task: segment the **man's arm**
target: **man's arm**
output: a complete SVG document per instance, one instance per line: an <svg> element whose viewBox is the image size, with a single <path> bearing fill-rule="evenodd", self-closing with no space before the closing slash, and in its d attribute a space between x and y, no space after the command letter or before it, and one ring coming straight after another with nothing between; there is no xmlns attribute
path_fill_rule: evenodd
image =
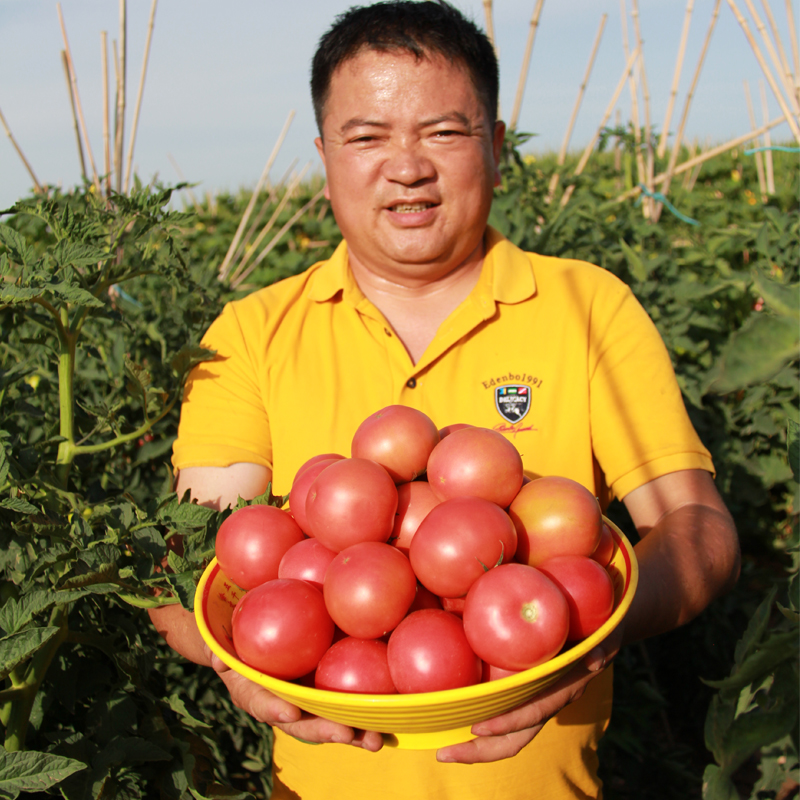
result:
<svg viewBox="0 0 800 800"><path fill-rule="evenodd" d="M296 737L313 742L331 742L348 743L371 750L378 750L382 745L382 736L375 732L355 731L351 728L331 721L309 715L226 667L217 657L212 655L200 636L193 614L185 610L178 604L149 610L151 620L155 627L173 649L195 663L214 668L225 683L235 704L259 721L273 725ZM176 484L176 489L180 497L189 489L192 498L204 505L218 509L225 508L235 504L239 496L250 500L266 491L272 472L264 466L250 463L238 463L227 467L192 467L180 471Z"/></svg>
<svg viewBox="0 0 800 800"><path fill-rule="evenodd" d="M535 737L549 718L582 695L587 684L609 664L622 644L673 629L691 620L714 599L732 587L739 576L740 560L738 538L733 521L717 491L710 474L701 470L685 470L660 477L633 491L623 499L642 539L635 547L639 568L638 589L623 625L560 681L532 701L505 714L474 726L472 731L480 737L470 742L439 750L438 760L471 763L512 757Z"/></svg>

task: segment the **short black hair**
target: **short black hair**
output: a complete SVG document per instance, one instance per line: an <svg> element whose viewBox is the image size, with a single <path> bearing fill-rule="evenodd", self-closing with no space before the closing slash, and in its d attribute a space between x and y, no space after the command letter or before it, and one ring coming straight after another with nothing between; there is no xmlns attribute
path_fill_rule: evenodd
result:
<svg viewBox="0 0 800 800"><path fill-rule="evenodd" d="M325 104L328 98L332 76L339 66L365 49L380 51L405 51L420 59L435 54L441 55L453 63L461 62L467 69L479 100L484 107L492 127L497 117L499 74L495 51L487 36L472 22L444 0L391 0L368 6L355 6L337 17L332 26L321 38L312 62L311 91L317 125L321 135Z"/></svg>

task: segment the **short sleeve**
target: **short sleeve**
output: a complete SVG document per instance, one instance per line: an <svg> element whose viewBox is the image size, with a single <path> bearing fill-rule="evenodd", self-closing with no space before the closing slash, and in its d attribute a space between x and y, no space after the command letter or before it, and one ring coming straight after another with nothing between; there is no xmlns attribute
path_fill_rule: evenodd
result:
<svg viewBox="0 0 800 800"><path fill-rule="evenodd" d="M229 303L204 336L202 346L217 352L212 360L199 364L192 370L185 388L178 433L173 449L173 465L176 470L197 466L227 466L239 462L249 462L271 467L272 449L263 383L265 370L262 355L265 349L261 334L265 328L253 303L248 305L249 315L243 318L239 303Z"/></svg>
<svg viewBox="0 0 800 800"><path fill-rule="evenodd" d="M621 498L637 487L665 474L685 469L701 469L714 473L710 453L702 444L689 419L667 350L655 326L628 287L623 285L599 308L592 313L600 324L593 328L597 337L591 344L590 396L592 437L595 456L614 495Z"/></svg>

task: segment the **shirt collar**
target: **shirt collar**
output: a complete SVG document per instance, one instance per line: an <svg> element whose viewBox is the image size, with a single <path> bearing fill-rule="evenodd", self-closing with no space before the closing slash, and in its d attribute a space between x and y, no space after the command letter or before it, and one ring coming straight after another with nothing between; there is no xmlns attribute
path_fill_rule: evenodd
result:
<svg viewBox="0 0 800 800"><path fill-rule="evenodd" d="M491 226L487 226L485 237L486 252L480 279L476 288L481 293L489 292L494 301L506 304L519 303L533 296L536 290L532 264L527 255ZM364 298L349 269L346 243L343 239L329 260L323 263L315 273L309 293L310 300L325 302L331 300L342 290L357 303Z"/></svg>

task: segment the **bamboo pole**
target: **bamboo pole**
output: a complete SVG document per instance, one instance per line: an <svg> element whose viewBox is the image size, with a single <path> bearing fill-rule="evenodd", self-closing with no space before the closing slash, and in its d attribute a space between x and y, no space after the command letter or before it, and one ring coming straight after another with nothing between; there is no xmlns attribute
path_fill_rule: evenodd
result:
<svg viewBox="0 0 800 800"><path fill-rule="evenodd" d="M676 63L673 75L673 79L660 139L657 151L657 155L660 160L665 154L669 132L669 128L676 98L685 55L693 8L694 0L688 0L684 20Z"/></svg>
<svg viewBox="0 0 800 800"><path fill-rule="evenodd" d="M594 41L587 66L562 143L556 166L561 167L565 162L566 156L574 126L593 67L608 15L604 13L601 18L600 24ZM561 173L556 169L551 178L546 199L546 204L551 204Z"/></svg>
<svg viewBox="0 0 800 800"><path fill-rule="evenodd" d="M296 111L290 110L281 132L268 159L242 218L219 270L218 280L223 280L227 277L233 254L235 252L262 187L267 178L276 157L285 138Z"/></svg>
<svg viewBox="0 0 800 800"><path fill-rule="evenodd" d="M43 193L43 188L39 182L31 166L20 147L16 141L1 111L0 112L0 123L3 127L7 136L22 162L34 184L36 192Z"/></svg>
<svg viewBox="0 0 800 800"><path fill-rule="evenodd" d="M644 161L641 151L641 135L638 105L638 94L637 83L635 75L637 69L633 68L629 76L629 85L631 96L631 119L634 136L634 152L637 170L637 183L644 183ZM629 56L629 47L627 23L627 7L626 0L620 0L623 49L626 60ZM643 206L645 217L649 216L649 204L645 202Z"/></svg>
<svg viewBox="0 0 800 800"><path fill-rule="evenodd" d="M674 168L672 176L681 174L721 154L763 135L773 128L785 122L785 117L781 116L770 121L760 128L735 138L719 146L712 148L693 158L688 159ZM613 203L620 202L633 198L640 194L641 190L639 185L621 194L612 201ZM654 177L654 185L657 186L664 183L667 177L667 171Z"/></svg>
<svg viewBox="0 0 800 800"><path fill-rule="evenodd" d="M800 99L800 47L798 40L793 8L792 5L792 0L785 0L787 20L789 31L789 38L792 51L794 69L795 89L796 96Z"/></svg>
<svg viewBox="0 0 800 800"><path fill-rule="evenodd" d="M107 31L101 31L102 80L103 100L102 104L103 116L103 142L104 164L104 171L106 186L106 196L110 196L111 182L110 145L109 122L109 105L108 58L107 35Z"/></svg>
<svg viewBox="0 0 800 800"><path fill-rule="evenodd" d="M777 25L768 0L761 0L762 7L764 11L777 47L786 82L794 94L795 91L795 83L791 68L785 52Z"/></svg>
<svg viewBox="0 0 800 800"><path fill-rule="evenodd" d="M766 164L766 170L767 192L771 195L775 195L774 171L773 164L772 151L768 149L764 152ZM766 88L763 80L759 80L759 85L761 100L763 121L766 123L768 119L768 110ZM764 133L764 144L766 148L771 148L771 136L769 130Z"/></svg>
<svg viewBox="0 0 800 800"><path fill-rule="evenodd" d="M789 99L789 103L795 115L800 119L800 105L795 94L793 83L786 80L786 75L779 57L774 47L764 24L757 12L752 0L744 0L749 12L763 41L774 67L781 82L776 81L776 85L781 86Z"/></svg>
<svg viewBox="0 0 800 800"><path fill-rule="evenodd" d="M544 0L537 0L531 19L529 29L527 41L519 78L513 107L509 125L510 129L515 130L519 117L527 79L532 51L538 27Z"/></svg>
<svg viewBox="0 0 800 800"><path fill-rule="evenodd" d="M697 153L699 146L698 140L696 136L689 150L689 158L693 158ZM682 188L687 191L691 178L691 174L687 172L684 176L682 184Z"/></svg>
<svg viewBox="0 0 800 800"><path fill-rule="evenodd" d="M760 195L763 203L767 201L767 188L764 169L763 154L756 151L755 156ZM743 83L747 107L751 128L755 129L757 124L748 83L745 79ZM751 141L756 149L760 146L760 142L757 138Z"/></svg>
<svg viewBox="0 0 800 800"><path fill-rule="evenodd" d="M487 36L492 45L495 50L495 54L499 55L495 39L493 19L493 0L483 0L483 4Z"/></svg>
<svg viewBox="0 0 800 800"><path fill-rule="evenodd" d="M273 238L261 253L256 261L249 267L247 271L240 276L235 284L231 284L233 288L238 288L241 284L279 242L283 236L294 224L299 219L323 197L325 190L324 185L307 203L294 214Z"/></svg>
<svg viewBox="0 0 800 800"><path fill-rule="evenodd" d="M585 149L572 177L577 177L582 173L601 134L611 114L628 79L629 74L639 54L638 47L629 57L624 70L612 97L605 111L601 122L591 140ZM571 184L565 191L560 204L562 208L566 206L574 191L575 184Z"/></svg>
<svg viewBox="0 0 800 800"><path fill-rule="evenodd" d="M727 1L744 32L768 83L774 94L796 140L800 143L800 127L781 92L746 21L737 6L735 0L727 0Z"/></svg>
<svg viewBox="0 0 800 800"><path fill-rule="evenodd" d="M86 147L86 152L88 156L92 172L92 179L98 193L100 192L100 185L83 112L78 90L76 74L67 37L65 26L60 3L57 3L56 6L62 34L71 83L81 131Z"/></svg>
<svg viewBox="0 0 800 800"><path fill-rule="evenodd" d="M295 176L287 187L283 196L269 219L248 251L244 253L243 257L231 274L230 282L233 287L245 276L249 274L259 261L254 264L245 272L245 268L250 260L256 253L263 240L274 226L280 214L283 210L310 167L312 162L308 162L299 173Z"/></svg>
<svg viewBox="0 0 800 800"><path fill-rule="evenodd" d="M685 102L679 125L671 151L662 193L666 196L669 190L672 175L675 169L691 104L702 69L712 34L717 22L721 0L716 0L713 11L712 16ZM662 208L662 203L657 203L654 212L653 222L658 222Z"/></svg>
<svg viewBox="0 0 800 800"><path fill-rule="evenodd" d="M644 133L644 138L647 157L644 169L645 175L645 184L651 192L654 167L653 151L651 139L651 132L650 95L645 66L643 44L641 33L638 4L638 0L631 0L632 8L632 16L637 43L640 53L638 62L641 76L641 83L644 106L644 118L645 122ZM654 210L654 201L650 197L645 205L645 218L651 217Z"/></svg>
<svg viewBox="0 0 800 800"><path fill-rule="evenodd" d="M115 154L114 159L116 182L116 191L122 194L123 186L123 165L126 89L127 43L127 21L126 0L119 0L119 11L120 27L119 50L117 62L118 69L117 76L117 102L115 120Z"/></svg>
<svg viewBox="0 0 800 800"><path fill-rule="evenodd" d="M70 102L71 111L79 156L82 177L84 181L87 179L85 161L82 142L79 127L72 88L69 68L66 53L63 49L61 52L62 65L64 70Z"/></svg>
<svg viewBox="0 0 800 800"><path fill-rule="evenodd" d="M151 10L149 20L141 73L130 136L126 166L124 184L124 193L128 192L139 117L144 88L154 23L154 19L158 0L152 0Z"/></svg>

